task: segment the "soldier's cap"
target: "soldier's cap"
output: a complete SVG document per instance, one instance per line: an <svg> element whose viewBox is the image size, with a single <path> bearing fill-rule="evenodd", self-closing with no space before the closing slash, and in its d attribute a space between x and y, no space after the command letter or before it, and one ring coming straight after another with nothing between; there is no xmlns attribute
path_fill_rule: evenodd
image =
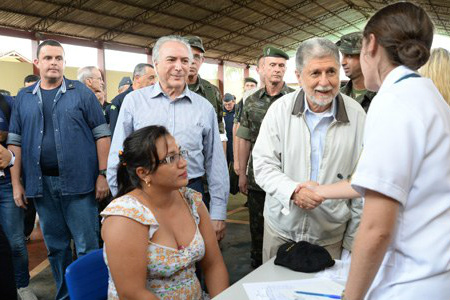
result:
<svg viewBox="0 0 450 300"><path fill-rule="evenodd" d="M228 93L225 93L223 100L225 102L229 102L235 100L235 98L232 94Z"/></svg>
<svg viewBox="0 0 450 300"><path fill-rule="evenodd" d="M119 83L118 88L120 89L122 86L127 85L132 85L132 81L130 77L123 77Z"/></svg>
<svg viewBox="0 0 450 300"><path fill-rule="evenodd" d="M245 79L244 77L244 83L251 82L256 84L256 85L258 84L257 80L253 79L255 78L250 77L246 77Z"/></svg>
<svg viewBox="0 0 450 300"><path fill-rule="evenodd" d="M362 32L354 32L342 36L340 40L336 43L341 53L346 54L360 54L362 46L362 39L363 37Z"/></svg>
<svg viewBox="0 0 450 300"><path fill-rule="evenodd" d="M278 57L283 58L287 60L289 60L289 56L283 51L279 49L272 46L265 46L263 50L263 56L266 57Z"/></svg>
<svg viewBox="0 0 450 300"><path fill-rule="evenodd" d="M197 36L187 36L185 37L186 41L191 45L189 46L197 48L200 50L204 53L206 52L204 48L203 43L201 38Z"/></svg>

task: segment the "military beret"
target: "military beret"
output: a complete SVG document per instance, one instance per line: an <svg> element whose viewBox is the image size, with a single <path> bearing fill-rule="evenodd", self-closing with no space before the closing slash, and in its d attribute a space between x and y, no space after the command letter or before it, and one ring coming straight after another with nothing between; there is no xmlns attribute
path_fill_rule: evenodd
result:
<svg viewBox="0 0 450 300"><path fill-rule="evenodd" d="M120 88L125 85L131 85L132 83L132 81L130 77L123 77L119 83L118 88Z"/></svg>
<svg viewBox="0 0 450 300"><path fill-rule="evenodd" d="M360 54L362 46L362 32L354 32L342 36L340 40L336 43L341 53L346 54Z"/></svg>
<svg viewBox="0 0 450 300"><path fill-rule="evenodd" d="M232 94L228 93L225 93L223 100L225 102L229 102L235 100L235 98Z"/></svg>
<svg viewBox="0 0 450 300"><path fill-rule="evenodd" d="M289 56L283 51L279 49L272 46L266 46L263 50L263 56L266 57L279 57L284 58L287 60L289 60Z"/></svg>
<svg viewBox="0 0 450 300"><path fill-rule="evenodd" d="M257 80L253 79L255 78L250 77L246 77L245 79L244 77L244 83L251 82L257 84L258 84Z"/></svg>
<svg viewBox="0 0 450 300"><path fill-rule="evenodd" d="M204 53L206 52L203 46L202 39L200 37L196 36L188 36L184 38L186 39L186 40L190 45L192 47L198 48L200 50Z"/></svg>

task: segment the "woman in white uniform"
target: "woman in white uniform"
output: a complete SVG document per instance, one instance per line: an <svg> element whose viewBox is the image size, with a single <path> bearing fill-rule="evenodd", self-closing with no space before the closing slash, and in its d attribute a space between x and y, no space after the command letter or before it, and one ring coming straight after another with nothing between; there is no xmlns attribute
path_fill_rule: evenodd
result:
<svg viewBox="0 0 450 300"><path fill-rule="evenodd" d="M363 215L353 248L351 268L343 299L352 300L372 299L407 300L421 299L450 300L450 109L430 79L420 77L415 71L428 60L433 37L433 25L423 9L410 3L396 3L380 10L370 19L364 30L363 46L360 59L366 87L379 93L373 100L366 120L364 148L351 182L353 189L366 198Z"/></svg>

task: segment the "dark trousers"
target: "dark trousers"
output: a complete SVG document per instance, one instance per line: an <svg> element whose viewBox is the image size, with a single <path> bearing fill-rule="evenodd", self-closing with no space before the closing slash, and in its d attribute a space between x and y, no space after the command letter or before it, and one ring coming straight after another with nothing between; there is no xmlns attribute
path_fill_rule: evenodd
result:
<svg viewBox="0 0 450 300"><path fill-rule="evenodd" d="M108 196L107 198L102 200L102 201L97 202L98 208L99 229L99 248L103 248L104 242L101 235L102 224L101 219L102 221L102 217L100 215L101 212L109 205L113 198L111 197L113 196Z"/></svg>
<svg viewBox="0 0 450 300"><path fill-rule="evenodd" d="M1 299L8 300L17 300L17 296L13 265L12 260L12 255L11 251L10 246L1 226L0 224L0 291Z"/></svg>
<svg viewBox="0 0 450 300"><path fill-rule="evenodd" d="M205 192L204 181L202 177L198 177L190 180L187 186L188 187L202 194L202 199L205 204L209 212L209 209L210 200L209 193L207 192Z"/></svg>
<svg viewBox="0 0 450 300"><path fill-rule="evenodd" d="M251 245L251 257L253 261L254 266L256 267L262 264L262 249L263 245L264 223L264 219L263 215L265 199L266 193L262 191L250 190L249 188L247 199L248 199L249 219L250 223Z"/></svg>
<svg viewBox="0 0 450 300"><path fill-rule="evenodd" d="M187 187L188 187L202 194L202 198L209 212L209 204L210 200L209 193L205 193L204 189L204 185L203 178L199 178L191 179L188 184ZM204 275L200 267L200 263L198 261L196 264L196 275L200 282L202 289L202 290L207 291Z"/></svg>
<svg viewBox="0 0 450 300"><path fill-rule="evenodd" d="M27 198L28 202L27 208L24 213L25 214L24 223L24 233L25 237L29 237L34 229L35 222L36 216L36 210L34 204L34 200L32 199L28 199Z"/></svg>

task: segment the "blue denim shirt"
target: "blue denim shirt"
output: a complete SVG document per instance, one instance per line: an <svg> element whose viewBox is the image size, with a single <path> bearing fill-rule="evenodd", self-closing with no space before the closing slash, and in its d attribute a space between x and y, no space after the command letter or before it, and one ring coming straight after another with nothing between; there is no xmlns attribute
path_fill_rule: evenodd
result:
<svg viewBox="0 0 450 300"><path fill-rule="evenodd" d="M64 195L84 194L93 191L98 174L98 162L96 144L96 140L100 138L110 136L110 132L105 120L101 107L94 94L84 85L78 81L73 81L65 78L54 100L52 122L53 122L62 193ZM42 197L43 191L42 174L40 164L40 155L44 126L44 119L40 86L40 81L38 83L21 91L16 98L11 116L10 127L7 144L21 146L22 175L25 183L26 197Z"/></svg>

